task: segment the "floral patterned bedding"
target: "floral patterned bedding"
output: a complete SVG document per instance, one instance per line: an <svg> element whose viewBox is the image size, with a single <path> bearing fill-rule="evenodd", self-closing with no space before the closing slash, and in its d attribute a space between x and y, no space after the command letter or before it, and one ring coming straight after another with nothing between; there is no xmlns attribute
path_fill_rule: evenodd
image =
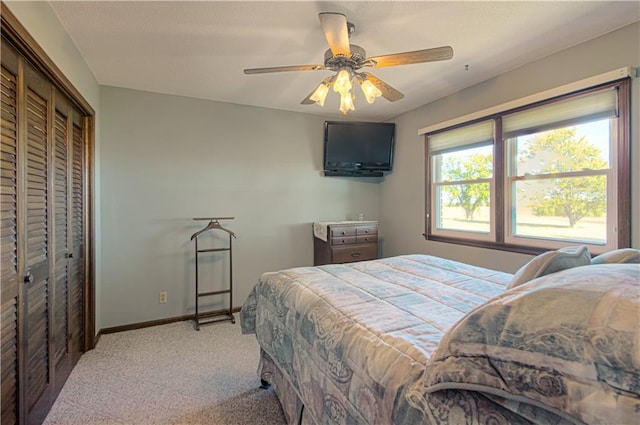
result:
<svg viewBox="0 0 640 425"><path fill-rule="evenodd" d="M508 291L469 314L446 334L429 363L421 382L416 381L408 391L416 409L426 411L430 394L444 390L461 389L495 395L516 401L523 401L531 406L542 406L548 411L573 422L592 424L640 424L640 264L608 264L578 267L545 276Z"/></svg>
<svg viewBox="0 0 640 425"><path fill-rule="evenodd" d="M544 323L541 304L534 304L536 316L527 317L527 309L514 317L512 308L502 313L500 303L522 298L536 287L536 282L565 272L546 276L504 292L513 275L431 256L411 255L350 264L296 268L263 275L241 309L243 333L255 333L261 347L260 376L274 385L289 424L299 423L300 416L309 424L468 424L481 423L516 424L625 423L591 421L608 417L601 412L608 406L625 410L618 418L636 418L633 408L638 392L637 356L609 357L598 367L591 368L590 380L581 387L566 379L561 391L554 380L583 367L574 362L567 368L551 369L563 358L547 358L544 352L529 354L532 348L547 347L531 339L522 347L522 332L535 325L531 319ZM594 371L599 371L606 380L606 400L584 416L582 406L572 407L576 395L601 396L598 392L589 393L585 389L601 382ZM515 357L524 351L523 367L517 357L500 358L497 364L491 358L504 339L518 348L511 351ZM553 347L559 352L570 351L566 344L563 339ZM625 294L638 296L637 285L627 287ZM549 344L545 331L538 329L537 338ZM622 367L633 372L619 377L614 371ZM633 340L638 353L638 335L633 339L625 332L625 340ZM573 311L554 303L554 311ZM573 322L568 329L583 337ZM576 323L589 313L575 315ZM570 270L612 266L584 266ZM517 326L516 318L527 325ZM585 354L584 349L573 354Z"/></svg>
<svg viewBox="0 0 640 425"><path fill-rule="evenodd" d="M416 255L340 265L296 268L263 275L242 308L241 321L244 332L255 332L262 350L273 360L305 405L305 415L314 418L316 423L390 423L398 390L409 381L416 380L446 331L469 311L503 291L512 275L433 257Z"/></svg>

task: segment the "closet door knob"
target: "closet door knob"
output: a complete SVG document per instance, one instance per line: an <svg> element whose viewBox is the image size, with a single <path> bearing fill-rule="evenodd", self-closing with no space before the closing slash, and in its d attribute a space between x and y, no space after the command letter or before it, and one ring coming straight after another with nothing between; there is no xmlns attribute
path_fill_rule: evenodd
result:
<svg viewBox="0 0 640 425"><path fill-rule="evenodd" d="M33 274L29 271L28 270L24 277L24 283L27 284L33 283L34 279Z"/></svg>

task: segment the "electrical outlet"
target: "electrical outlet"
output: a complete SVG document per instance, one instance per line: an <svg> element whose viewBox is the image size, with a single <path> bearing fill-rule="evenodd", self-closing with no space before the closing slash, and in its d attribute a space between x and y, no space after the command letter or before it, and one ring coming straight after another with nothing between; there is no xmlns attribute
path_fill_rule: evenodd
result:
<svg viewBox="0 0 640 425"><path fill-rule="evenodd" d="M159 293L159 303L167 303L167 291L163 291Z"/></svg>

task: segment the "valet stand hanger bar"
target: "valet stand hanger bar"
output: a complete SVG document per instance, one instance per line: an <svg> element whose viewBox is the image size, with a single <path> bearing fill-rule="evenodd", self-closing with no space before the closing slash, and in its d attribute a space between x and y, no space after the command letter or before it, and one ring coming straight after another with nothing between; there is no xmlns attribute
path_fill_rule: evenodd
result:
<svg viewBox="0 0 640 425"><path fill-rule="evenodd" d="M232 239L237 237L235 233L219 224L219 220L233 220L235 217L199 217L192 219L198 221L209 221L206 227L191 236L191 240L195 240L195 326L196 330L200 330L200 325L226 321L230 321L235 324L235 319L232 312L233 305L232 300L233 276L232 247ZM199 292L199 275L198 258L201 253L223 252L229 251L229 285L228 289L208 292ZM223 248L198 249L198 237L203 233L211 230L219 230L228 233L229 237L228 247ZM217 312L199 312L199 298L218 295L229 294L229 308L221 313Z"/></svg>

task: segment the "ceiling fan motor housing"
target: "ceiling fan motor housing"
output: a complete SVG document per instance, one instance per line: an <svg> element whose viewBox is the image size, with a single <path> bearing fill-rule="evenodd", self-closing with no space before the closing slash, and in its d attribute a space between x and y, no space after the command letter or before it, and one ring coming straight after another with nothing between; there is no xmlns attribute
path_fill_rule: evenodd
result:
<svg viewBox="0 0 640 425"><path fill-rule="evenodd" d="M348 67L354 70L361 68L365 64L366 58L366 51L361 47L356 45L350 44L350 56L339 54L334 56L330 48L325 52L324 59L324 63L325 67L336 71L344 67Z"/></svg>

